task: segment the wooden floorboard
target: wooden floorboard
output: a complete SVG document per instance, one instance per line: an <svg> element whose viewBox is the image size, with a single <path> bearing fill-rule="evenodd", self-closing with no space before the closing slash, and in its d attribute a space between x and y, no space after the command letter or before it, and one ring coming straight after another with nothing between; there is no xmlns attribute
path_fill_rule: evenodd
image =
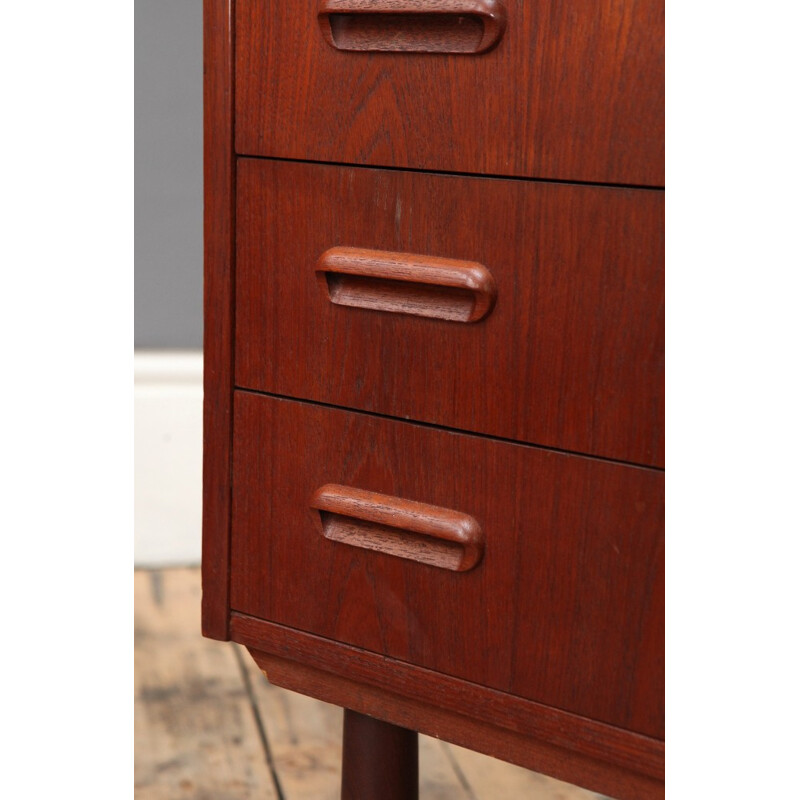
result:
<svg viewBox="0 0 800 800"><path fill-rule="evenodd" d="M264 755L249 697L244 687L241 670L232 646L205 640L200 635L200 590L198 570L171 570L135 573L135 797L139 800L175 800L182 798L229 800L244 798L277 799Z"/></svg>
<svg viewBox="0 0 800 800"><path fill-rule="evenodd" d="M342 711L338 708L271 685L241 646L202 639L200 632L200 569L174 569L135 572L135 800L178 800L185 798L225 800L339 800ZM496 800L500 798L532 798L536 800L598 800L598 795L497 760L424 736L420 736L420 800Z"/></svg>

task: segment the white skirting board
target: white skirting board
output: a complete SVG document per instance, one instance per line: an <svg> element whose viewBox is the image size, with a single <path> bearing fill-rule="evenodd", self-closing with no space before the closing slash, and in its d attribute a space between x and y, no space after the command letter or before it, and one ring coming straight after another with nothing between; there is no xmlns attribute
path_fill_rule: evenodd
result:
<svg viewBox="0 0 800 800"><path fill-rule="evenodd" d="M135 505L134 534L134 560L137 567L200 564L201 550L202 464L202 352L196 351L141 350L134 353Z"/></svg>

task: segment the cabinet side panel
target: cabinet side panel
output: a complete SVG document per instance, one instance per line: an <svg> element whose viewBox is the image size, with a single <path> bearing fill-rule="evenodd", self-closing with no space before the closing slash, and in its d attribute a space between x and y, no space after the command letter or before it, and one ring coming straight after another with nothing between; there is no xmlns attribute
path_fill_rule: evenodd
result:
<svg viewBox="0 0 800 800"><path fill-rule="evenodd" d="M205 636L218 639L229 639L230 468L233 336L233 258L234 206L233 115L233 0L204 0L204 371L203 476L202 631Z"/></svg>

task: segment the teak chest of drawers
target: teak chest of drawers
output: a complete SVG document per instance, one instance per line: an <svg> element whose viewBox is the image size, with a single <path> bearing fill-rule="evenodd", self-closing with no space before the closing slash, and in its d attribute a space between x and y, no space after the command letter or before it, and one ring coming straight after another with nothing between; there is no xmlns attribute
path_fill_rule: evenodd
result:
<svg viewBox="0 0 800 800"><path fill-rule="evenodd" d="M663 8L660 0L274 0L205 0L205 370L203 634L244 644L274 683L341 705L346 711L343 796L413 797L413 731L422 731L622 799L663 797L664 742L663 331Z"/></svg>

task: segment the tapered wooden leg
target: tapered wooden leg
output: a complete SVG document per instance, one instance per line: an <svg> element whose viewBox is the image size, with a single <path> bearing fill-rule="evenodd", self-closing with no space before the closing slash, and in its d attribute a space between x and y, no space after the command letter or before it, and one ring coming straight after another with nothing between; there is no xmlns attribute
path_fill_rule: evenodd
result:
<svg viewBox="0 0 800 800"><path fill-rule="evenodd" d="M418 746L417 733L346 709L344 715L342 780L342 800L418 800Z"/></svg>

